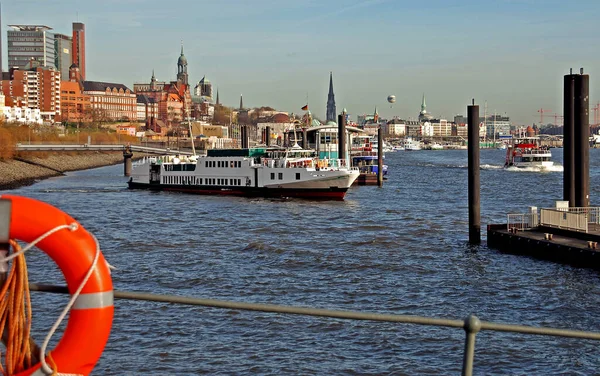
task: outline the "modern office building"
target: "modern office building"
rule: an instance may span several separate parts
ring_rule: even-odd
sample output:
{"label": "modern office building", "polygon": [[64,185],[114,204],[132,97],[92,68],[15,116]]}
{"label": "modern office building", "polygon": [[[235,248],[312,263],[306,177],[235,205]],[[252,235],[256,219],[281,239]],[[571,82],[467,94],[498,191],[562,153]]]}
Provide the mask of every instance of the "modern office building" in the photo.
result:
{"label": "modern office building", "polygon": [[12,30],[7,31],[8,69],[12,68],[27,69],[37,66],[46,67],[52,67],[56,68],[55,61],[55,49],[54,34],[49,31],[53,29],[44,25],[8,25]]}
{"label": "modern office building", "polygon": [[86,52],[85,45],[85,26],[83,23],[75,22],[72,25],[73,30],[72,41],[72,45],[73,49],[72,54],[72,62],[78,66],[80,71],[81,79],[85,81],[86,77],[86,61],[85,56]]}
{"label": "modern office building", "polygon": [[69,81],[69,69],[72,63],[72,47],[73,45],[71,36],[60,34],[55,34],[55,65],[57,69],[61,75],[61,81]]}

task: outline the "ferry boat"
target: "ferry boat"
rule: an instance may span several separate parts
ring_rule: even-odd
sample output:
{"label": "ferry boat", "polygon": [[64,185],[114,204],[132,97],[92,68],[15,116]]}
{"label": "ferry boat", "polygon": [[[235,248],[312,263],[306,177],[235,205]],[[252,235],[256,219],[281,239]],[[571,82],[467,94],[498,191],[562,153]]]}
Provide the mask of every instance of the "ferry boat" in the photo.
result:
{"label": "ferry boat", "polygon": [[[362,174],[378,174],[378,155],[377,144],[372,142],[376,141],[372,136],[364,135],[357,135],[352,138],[351,154],[352,166],[357,167]],[[383,175],[386,176],[388,172],[388,166],[384,164],[382,168]],[[385,155],[383,157],[385,160]]]}
{"label": "ferry boat", "polygon": [[550,160],[552,156],[549,148],[541,145],[539,137],[525,137],[513,139],[513,141],[506,149],[505,167],[514,167],[525,168],[530,167],[544,169],[551,168],[554,162]]}
{"label": "ferry boat", "polygon": [[297,147],[292,149],[270,148],[228,149],[216,149],[208,150],[206,155],[149,157],[134,165],[128,185],[129,189],[147,189],[161,191],[174,191],[199,194],[218,195],[231,195],[253,197],[291,197],[317,199],[343,199],[348,189],[359,176],[359,170],[348,166],[344,159],[317,159],[313,150],[307,150]]}

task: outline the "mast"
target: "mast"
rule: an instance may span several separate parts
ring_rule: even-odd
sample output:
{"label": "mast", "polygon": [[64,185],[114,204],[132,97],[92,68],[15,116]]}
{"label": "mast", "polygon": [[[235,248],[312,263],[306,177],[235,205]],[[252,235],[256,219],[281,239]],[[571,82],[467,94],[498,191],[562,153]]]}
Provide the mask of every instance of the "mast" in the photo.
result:
{"label": "mast", "polygon": [[188,111],[186,108],[185,112],[188,116],[187,115],[188,126],[191,142],[191,144],[193,156],[196,156],[195,146],[194,143],[194,139],[192,130],[191,123]]}
{"label": "mast", "polygon": [[484,142],[487,142],[487,101],[485,101],[484,106],[484,127],[485,131],[484,134]]}

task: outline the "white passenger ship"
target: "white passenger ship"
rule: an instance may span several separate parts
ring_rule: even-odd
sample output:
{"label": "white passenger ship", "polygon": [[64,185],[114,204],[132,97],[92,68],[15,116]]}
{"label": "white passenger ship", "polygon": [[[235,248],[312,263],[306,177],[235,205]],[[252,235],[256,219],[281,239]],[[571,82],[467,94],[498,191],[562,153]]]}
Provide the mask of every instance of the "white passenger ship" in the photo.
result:
{"label": "white passenger ship", "polygon": [[293,197],[317,199],[343,199],[348,189],[359,175],[358,169],[349,167],[344,159],[318,159],[314,157],[314,151],[301,149],[253,148],[249,149],[218,149],[208,150],[205,156],[178,157],[174,156],[148,157],[133,166],[131,179],[128,184],[130,189],[143,189],[184,192],[202,194],[232,195],[254,197]]}

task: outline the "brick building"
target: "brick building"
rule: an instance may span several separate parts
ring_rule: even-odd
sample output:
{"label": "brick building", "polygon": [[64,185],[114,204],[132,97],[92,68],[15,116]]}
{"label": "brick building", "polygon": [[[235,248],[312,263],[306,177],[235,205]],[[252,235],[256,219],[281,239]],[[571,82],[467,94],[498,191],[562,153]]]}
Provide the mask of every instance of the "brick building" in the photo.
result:
{"label": "brick building", "polygon": [[52,122],[60,119],[61,112],[60,101],[60,73],[52,67],[38,67],[27,69],[28,70],[12,68],[8,72],[4,72],[2,76],[2,91],[6,98],[7,106],[11,106],[24,107],[32,109],[39,109],[43,120]]}
{"label": "brick building", "polygon": [[137,99],[135,94],[123,84],[92,81],[83,81],[83,93],[90,97],[90,106],[92,114],[95,120],[106,121],[130,120],[135,121],[137,118]]}
{"label": "brick building", "polygon": [[90,96],[85,94],[84,95],[79,69],[76,64],[71,64],[69,71],[69,81],[61,81],[61,95],[60,99],[61,111],[61,121],[66,122],[85,122],[91,120],[91,113]]}

